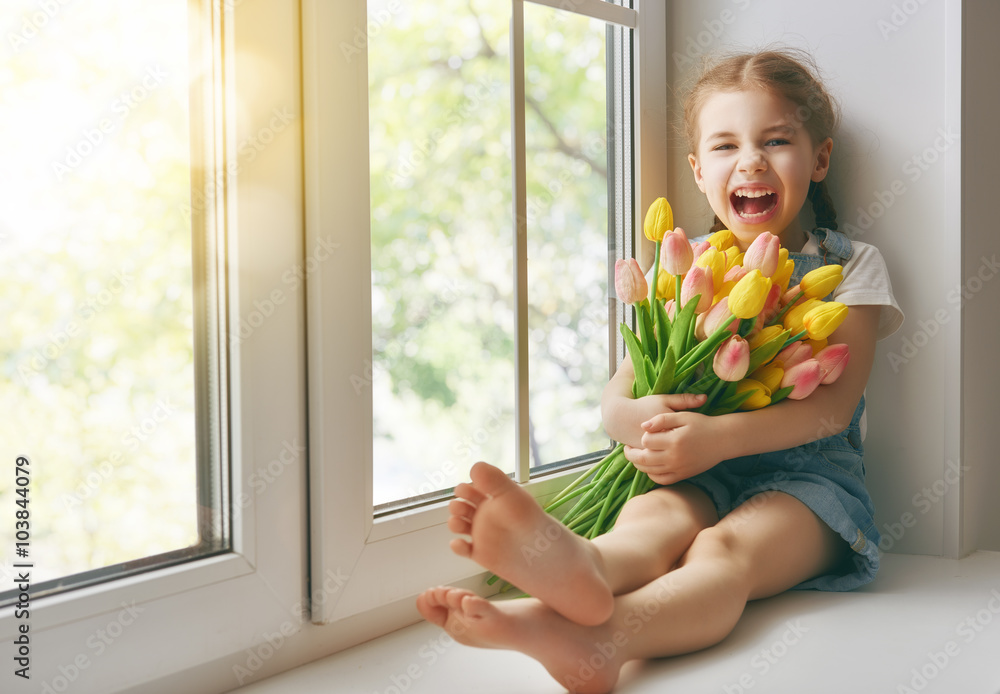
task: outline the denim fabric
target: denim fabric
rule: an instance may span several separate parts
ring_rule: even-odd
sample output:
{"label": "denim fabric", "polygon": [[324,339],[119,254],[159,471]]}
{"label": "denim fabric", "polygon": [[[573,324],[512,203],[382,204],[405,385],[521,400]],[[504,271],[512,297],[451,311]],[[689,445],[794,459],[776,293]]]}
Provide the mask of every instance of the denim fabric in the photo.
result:
{"label": "denim fabric", "polygon": [[[847,428],[843,431],[791,449],[726,460],[707,471],[685,480],[706,492],[713,502],[720,518],[764,491],[780,491],[799,499],[849,544],[854,553],[853,561],[833,572],[799,584],[796,588],[847,592],[874,579],[879,563],[878,547],[880,536],[874,522],[873,504],[864,482],[865,474],[860,423],[865,401],[862,397]],[[845,264],[853,252],[850,239],[840,232],[817,228],[813,233],[824,255],[789,254],[796,266],[789,286],[797,284],[804,274],[825,264]],[[826,426],[828,432],[831,424],[819,422],[819,435]]]}

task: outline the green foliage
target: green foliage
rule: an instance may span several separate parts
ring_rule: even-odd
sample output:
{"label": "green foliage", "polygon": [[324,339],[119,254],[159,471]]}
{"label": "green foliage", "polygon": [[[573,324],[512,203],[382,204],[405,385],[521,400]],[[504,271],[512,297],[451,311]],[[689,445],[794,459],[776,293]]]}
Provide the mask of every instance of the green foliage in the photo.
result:
{"label": "green foliage", "polygon": [[[369,46],[371,158],[373,320],[375,361],[376,502],[407,494],[447,463],[455,463],[448,485],[460,481],[473,461],[482,458],[513,469],[514,301],[510,143],[509,6],[502,3],[450,1],[425,11],[410,5],[388,23]],[[604,24],[529,4],[525,9],[528,272],[532,454],[545,464],[607,446],[599,418],[599,395],[608,377],[608,262]],[[501,424],[482,431],[498,411]]]}

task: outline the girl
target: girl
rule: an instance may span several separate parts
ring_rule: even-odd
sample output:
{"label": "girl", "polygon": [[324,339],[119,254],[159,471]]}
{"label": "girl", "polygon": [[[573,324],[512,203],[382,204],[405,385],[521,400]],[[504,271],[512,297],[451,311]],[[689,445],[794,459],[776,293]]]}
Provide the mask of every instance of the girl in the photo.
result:
{"label": "girl", "polygon": [[[828,261],[844,265],[844,279],[833,298],[851,306],[849,315],[830,341],[848,343],[852,360],[840,378],[801,401],[786,400],[765,409],[712,417],[688,411],[699,406],[705,396],[663,395],[632,398],[632,362],[626,358],[605,389],[601,408],[607,433],[625,445],[626,457],[662,486],[627,503],[612,532],[588,542],[545,514],[531,496],[495,467],[479,462],[471,471],[472,483],[456,487],[448,528],[472,539],[454,538],[451,547],[532,595],[528,599],[491,603],[468,591],[446,587],[428,590],[417,599],[420,613],[464,644],[519,650],[539,660],[560,683],[575,692],[607,692],[615,686],[621,666],[629,660],[686,653],[718,643],[734,628],[747,602],[798,587],[846,591],[870,581],[877,571],[879,538],[864,481],[862,454],[864,393],[877,339],[893,333],[902,320],[879,252],[836,231],[836,215],[823,182],[829,168],[837,113],[830,97],[803,60],[785,51],[732,56],[704,72],[685,100],[685,124],[694,179],[716,214],[716,228],[730,228],[743,251],[764,230],[777,234],[797,265],[793,286],[804,273]],[[817,225],[811,232],[800,226],[799,212],[809,200]]]}

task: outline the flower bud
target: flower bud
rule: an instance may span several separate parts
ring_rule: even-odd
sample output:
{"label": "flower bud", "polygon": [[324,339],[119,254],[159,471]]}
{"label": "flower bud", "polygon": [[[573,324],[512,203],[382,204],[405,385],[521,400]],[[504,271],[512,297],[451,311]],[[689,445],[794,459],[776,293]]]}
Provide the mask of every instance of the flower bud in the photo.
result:
{"label": "flower bud", "polygon": [[806,329],[803,321],[805,316],[812,310],[821,306],[823,302],[817,299],[803,299],[792,307],[785,315],[783,321],[784,326],[791,331],[794,336]]}
{"label": "flower bud", "polygon": [[695,309],[695,313],[702,313],[711,308],[714,294],[711,272],[704,268],[695,266],[689,270],[683,281],[681,289],[681,309],[695,296],[701,295]]}
{"label": "flower bud", "polygon": [[843,279],[842,266],[834,264],[822,266],[809,272],[802,278],[800,286],[806,297],[811,298],[823,298],[835,289]]}
{"label": "flower bud", "polygon": [[723,341],[717,350],[713,360],[713,370],[721,380],[729,382],[739,381],[745,377],[749,368],[750,350],[748,343],[738,335],[733,335]]}
{"label": "flower bud", "polygon": [[782,367],[777,364],[772,362],[756,369],[750,376],[752,379],[760,382],[772,393],[780,389],[784,371]]}
{"label": "flower bud", "polygon": [[786,371],[802,362],[813,358],[812,349],[808,344],[802,341],[797,341],[788,346],[776,355],[775,361],[780,363]]}
{"label": "flower bud", "polygon": [[729,294],[729,306],[734,315],[742,319],[749,319],[759,314],[763,308],[771,286],[771,280],[763,276],[759,269],[754,269],[740,279]]}
{"label": "flower bud", "polygon": [[802,324],[811,339],[823,339],[829,337],[841,324],[847,316],[849,307],[839,302],[824,302],[819,306],[815,307],[806,313],[802,320]]}
{"label": "flower bud", "polygon": [[648,287],[647,282],[635,258],[617,260],[615,264],[615,285],[616,293],[620,301],[630,305],[640,303],[647,295]]}
{"label": "flower bud", "polygon": [[652,242],[662,241],[665,235],[673,229],[673,217],[672,210],[666,198],[660,197],[653,202],[648,209],[644,221],[644,234]]}
{"label": "flower bud", "polygon": [[739,406],[739,410],[756,410],[768,406],[770,403],[771,392],[765,385],[758,381],[751,379],[743,379],[738,384],[736,390],[737,395],[749,391],[755,391],[744,403]]}
{"label": "flower bud", "polygon": [[675,276],[666,271],[661,269],[658,274],[656,286],[656,298],[662,300],[673,299],[676,292],[676,281]]}
{"label": "flower bud", "polygon": [[710,235],[707,240],[714,247],[721,251],[725,251],[734,246],[736,242],[736,238],[732,231],[728,229],[722,229]]}
{"label": "flower bud", "polygon": [[800,400],[809,396],[820,384],[822,377],[822,370],[818,361],[810,358],[785,370],[781,383],[782,388],[792,386],[793,390],[788,395],[788,399]]}
{"label": "flower bud", "polygon": [[[730,320],[732,315],[728,306],[728,298],[724,297],[714,305],[706,312],[697,316],[695,327],[695,336],[697,340],[702,341],[714,334],[727,320]],[[728,329],[731,333],[735,334],[739,324],[735,319],[729,324]]]}
{"label": "flower bud", "polygon": [[725,267],[725,258],[724,254],[714,247],[710,247],[701,254],[695,261],[695,266],[702,267],[711,271],[713,288],[722,286],[726,272]]}
{"label": "flower bud", "polygon": [[694,253],[683,229],[679,228],[670,233],[664,238],[660,254],[660,266],[669,273],[675,276],[686,274],[691,267],[694,259]]}
{"label": "flower bud", "polygon": [[744,257],[743,266],[748,270],[759,269],[764,276],[769,278],[773,276],[778,268],[780,241],[778,237],[769,232],[764,232],[757,236],[747,249]]}
{"label": "flower bud", "polygon": [[827,346],[815,356],[816,361],[820,364],[823,374],[821,381],[822,384],[830,384],[837,380],[843,372],[849,361],[849,349],[847,344],[840,343]]}

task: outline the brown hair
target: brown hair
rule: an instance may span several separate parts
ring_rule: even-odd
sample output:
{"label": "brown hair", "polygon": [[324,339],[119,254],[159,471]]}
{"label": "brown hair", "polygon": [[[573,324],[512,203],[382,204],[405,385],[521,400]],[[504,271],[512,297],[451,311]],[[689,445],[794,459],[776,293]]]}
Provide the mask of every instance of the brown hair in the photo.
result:
{"label": "brown hair", "polygon": [[[796,105],[796,110],[789,115],[795,122],[805,128],[816,146],[835,133],[839,120],[839,111],[836,103],[818,79],[814,64],[808,54],[792,49],[781,49],[733,55],[705,67],[684,100],[683,123],[685,136],[690,152],[695,152],[698,137],[697,118],[706,100],[716,92],[763,89],[785,98]],[[833,229],[837,229],[836,212],[824,181],[811,183],[808,198],[812,204],[817,226]],[[712,232],[725,227],[716,216]]]}

